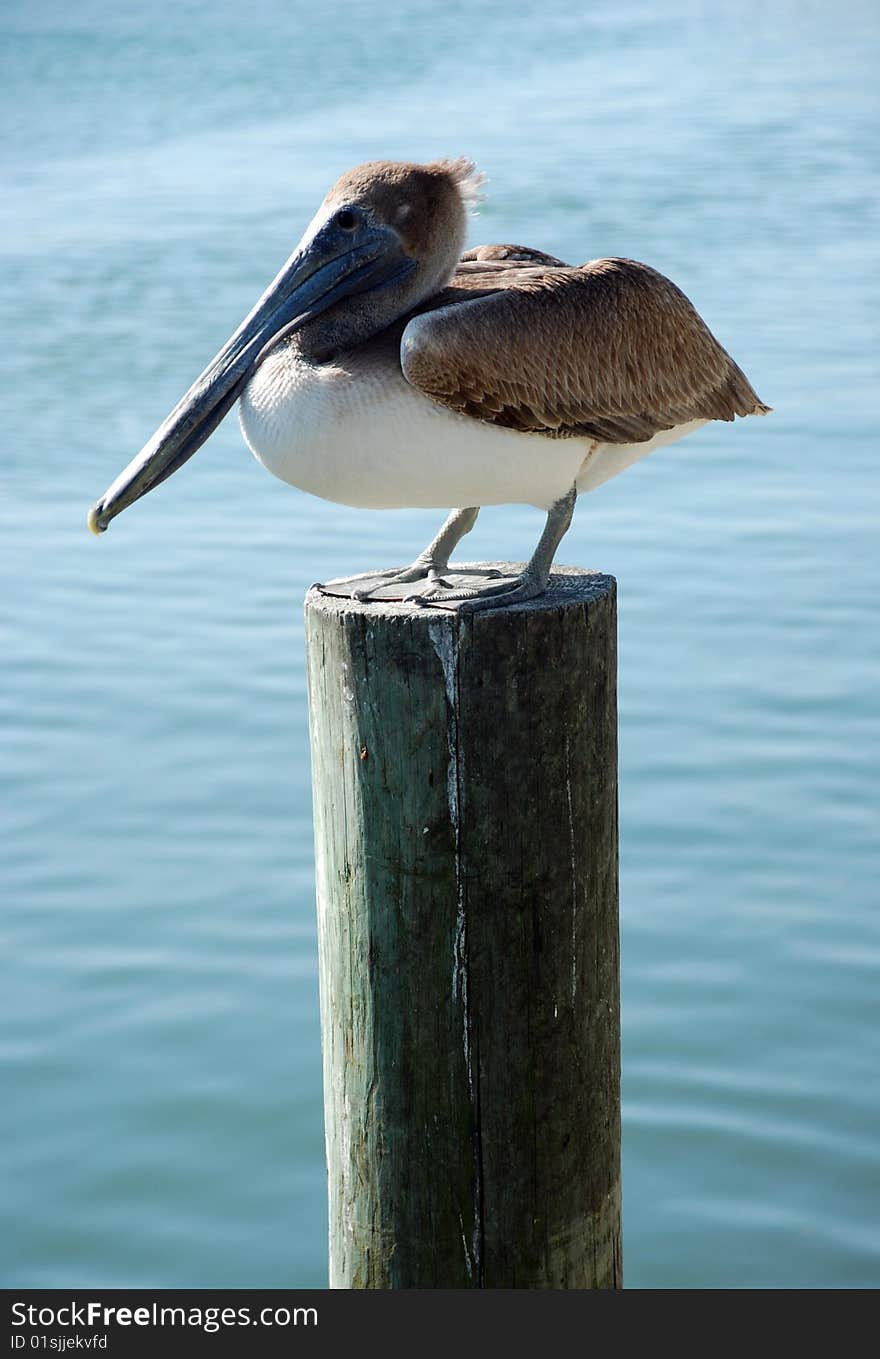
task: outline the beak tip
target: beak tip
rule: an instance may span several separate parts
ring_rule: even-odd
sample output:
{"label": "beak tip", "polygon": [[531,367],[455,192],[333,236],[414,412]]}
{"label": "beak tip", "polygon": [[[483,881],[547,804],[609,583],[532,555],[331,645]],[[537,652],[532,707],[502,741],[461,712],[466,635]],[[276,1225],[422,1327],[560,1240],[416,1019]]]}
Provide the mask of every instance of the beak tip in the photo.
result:
{"label": "beak tip", "polygon": [[102,525],[99,518],[100,504],[96,504],[89,511],[87,519],[88,527],[91,532],[97,536],[106,531],[106,525]]}

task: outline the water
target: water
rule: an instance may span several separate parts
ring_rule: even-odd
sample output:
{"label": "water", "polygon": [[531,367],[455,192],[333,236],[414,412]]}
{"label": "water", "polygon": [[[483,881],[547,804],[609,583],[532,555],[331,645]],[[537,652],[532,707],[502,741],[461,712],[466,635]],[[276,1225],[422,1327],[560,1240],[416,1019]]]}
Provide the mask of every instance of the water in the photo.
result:
{"label": "water", "polygon": [[[160,2],[138,12],[100,0],[7,0],[2,16],[4,400],[0,465],[2,688],[4,1024],[2,1283],[19,1286],[321,1286],[325,1279],[325,1206],[301,598],[311,579],[411,558],[435,529],[436,514],[346,512],[281,487],[248,458],[233,418],[186,469],[96,541],[85,532],[85,510],[148,435],[276,271],[330,182],[359,159],[470,153],[492,181],[471,240],[523,240],[575,261],[610,252],[648,260],[682,285],[776,413],[768,420],[713,427],[634,468],[582,503],[560,557],[619,576],[626,1278],[639,1286],[875,1286],[880,1283],[877,856],[878,520],[878,13],[875,5],[642,3],[546,4],[530,13],[499,4],[301,5],[282,0]],[[475,556],[525,555],[541,527],[534,510],[488,511],[472,538]]]}

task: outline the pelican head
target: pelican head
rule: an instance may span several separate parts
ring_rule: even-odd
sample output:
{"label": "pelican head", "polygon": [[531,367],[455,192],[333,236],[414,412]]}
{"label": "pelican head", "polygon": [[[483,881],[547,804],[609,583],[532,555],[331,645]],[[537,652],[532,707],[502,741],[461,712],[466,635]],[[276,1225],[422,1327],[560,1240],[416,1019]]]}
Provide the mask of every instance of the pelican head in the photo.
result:
{"label": "pelican head", "polygon": [[481,183],[470,161],[446,160],[423,165],[383,161],[364,164],[344,174],[328,193],[295,250],[248,315],[144,447],[89,511],[88,522],[93,532],[102,533],[116,515],[173,473],[198,450],[230,409],[266,354],[285,337],[301,330],[309,355],[318,360],[334,350],[362,342],[444,286],[451,279],[464,242],[467,210]]}

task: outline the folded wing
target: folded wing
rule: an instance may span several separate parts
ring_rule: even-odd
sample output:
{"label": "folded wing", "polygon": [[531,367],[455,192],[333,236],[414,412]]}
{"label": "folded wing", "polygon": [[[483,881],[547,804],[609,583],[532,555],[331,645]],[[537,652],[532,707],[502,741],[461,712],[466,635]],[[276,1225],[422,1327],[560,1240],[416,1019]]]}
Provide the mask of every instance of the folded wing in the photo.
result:
{"label": "folded wing", "polygon": [[553,437],[587,437],[623,445],[650,439],[661,431],[701,418],[724,420],[767,411],[739,367],[716,340],[684,294],[672,282],[648,266],[626,259],[602,259],[577,267],[534,262],[539,253],[514,246],[486,246],[464,256],[451,285],[410,318],[401,339],[401,366],[409,383],[438,403],[483,421]]}

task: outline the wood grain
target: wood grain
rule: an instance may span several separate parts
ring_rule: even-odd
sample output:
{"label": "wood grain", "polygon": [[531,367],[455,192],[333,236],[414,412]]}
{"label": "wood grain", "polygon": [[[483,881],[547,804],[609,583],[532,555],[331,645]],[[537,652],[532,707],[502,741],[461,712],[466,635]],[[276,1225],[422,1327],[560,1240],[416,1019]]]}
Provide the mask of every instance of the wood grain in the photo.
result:
{"label": "wood grain", "polygon": [[344,1288],[584,1288],[621,1286],[615,585],[610,577],[556,567],[549,592],[537,601],[470,617],[398,603],[359,603],[310,592],[306,600],[330,1220],[330,1286]]}

